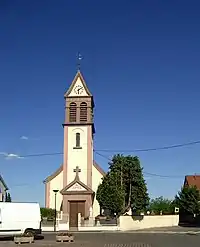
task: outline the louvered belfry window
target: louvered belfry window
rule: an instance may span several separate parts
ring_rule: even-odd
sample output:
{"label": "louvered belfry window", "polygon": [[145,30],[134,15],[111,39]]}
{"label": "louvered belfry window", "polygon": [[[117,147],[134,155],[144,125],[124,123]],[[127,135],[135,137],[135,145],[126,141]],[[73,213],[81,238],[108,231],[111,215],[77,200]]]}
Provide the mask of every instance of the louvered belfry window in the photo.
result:
{"label": "louvered belfry window", "polygon": [[80,122],[87,122],[87,103],[86,102],[82,102],[80,105]]}
{"label": "louvered belfry window", "polygon": [[72,122],[76,122],[77,108],[77,107],[76,103],[72,102],[71,104],[70,102],[69,111],[69,121]]}

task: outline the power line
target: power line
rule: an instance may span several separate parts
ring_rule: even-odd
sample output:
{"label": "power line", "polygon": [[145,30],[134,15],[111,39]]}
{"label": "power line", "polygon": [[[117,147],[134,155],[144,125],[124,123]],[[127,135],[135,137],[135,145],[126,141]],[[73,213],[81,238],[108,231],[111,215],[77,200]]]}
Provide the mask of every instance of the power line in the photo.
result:
{"label": "power line", "polygon": [[18,155],[23,158],[28,157],[35,157],[50,156],[61,155],[64,153],[62,152],[57,152],[53,153],[46,153],[34,154],[22,155]]}
{"label": "power line", "polygon": [[[151,176],[164,179],[165,178],[170,178],[179,179],[185,177],[185,175],[180,176],[164,175],[152,173],[147,172],[143,171],[143,173],[149,176]],[[35,154],[25,155],[20,157],[36,157],[40,156],[55,155],[60,155],[64,153],[59,152],[57,153],[47,153]],[[11,189],[19,187],[26,187],[33,186],[33,183],[23,183],[21,184],[15,184],[9,187],[11,188]],[[111,161],[113,160],[108,157],[96,151],[94,151],[96,154],[104,158],[109,161]],[[36,184],[39,184],[37,185],[41,184],[42,186],[43,182],[40,182]],[[85,170],[87,170],[86,168]]]}
{"label": "power line", "polygon": [[200,140],[196,141],[180,144],[173,145],[160,147],[154,148],[140,149],[124,150],[119,150],[99,149],[95,151],[104,152],[117,152],[115,153],[119,152],[123,153],[128,152],[144,152],[153,151],[164,150],[176,148],[179,148],[187,146],[195,145],[200,144]]}
{"label": "power line", "polygon": [[[22,155],[18,156],[22,158],[29,157],[35,157],[50,156],[62,155],[64,153],[60,152],[56,152],[54,153],[44,153],[36,154]],[[186,175],[179,176],[165,175],[164,175],[152,173],[146,172],[142,172],[145,174],[151,176],[163,178],[182,178]],[[103,155],[97,151],[95,149],[94,151],[95,153],[100,156],[104,158],[109,161],[111,161],[113,160],[108,157],[104,155]]]}
{"label": "power line", "polygon": [[[18,187],[26,187],[35,186],[35,184],[31,183],[25,183],[21,184],[15,184],[8,187],[11,189]],[[42,185],[42,183],[37,183],[37,185]]]}
{"label": "power line", "polygon": [[[200,140],[199,140],[197,141],[196,141],[180,144],[173,145],[160,147],[154,148],[141,149],[125,150],[120,150],[102,149],[96,149],[93,151],[100,152],[117,152],[121,153],[130,152],[144,152],[153,151],[164,150],[176,148],[179,148],[187,146],[195,145],[200,144]],[[19,158],[34,157],[50,156],[63,155],[63,152],[54,152],[50,153],[44,153],[32,154],[22,155],[18,155]],[[0,153],[0,155],[4,155],[5,157],[9,157],[9,153],[6,154]]]}
{"label": "power line", "polygon": [[[151,176],[163,178],[179,178],[179,179],[184,177],[186,176],[180,176],[166,175],[157,174],[153,173],[145,172],[143,171],[144,174]],[[100,152],[95,151],[96,154],[108,160],[108,161],[112,161],[113,160],[108,157],[99,153]]]}
{"label": "power line", "polygon": [[[98,155],[101,156],[110,161],[111,161],[111,159],[99,153],[100,152],[122,152],[120,153],[127,152],[146,152],[151,151],[164,150],[183,147],[188,146],[200,144],[200,140],[196,141],[180,144],[173,145],[160,147],[154,148],[141,149],[127,150],[110,150],[106,149],[102,150],[103,149],[97,149],[93,151]],[[63,155],[63,152],[56,152],[52,153],[42,153],[36,154],[20,155],[18,156],[19,158],[34,157],[50,156]],[[142,172],[145,174],[156,177],[165,178],[180,178],[184,177],[184,175],[180,176],[162,175],[153,173],[146,172]],[[9,155],[5,157],[7,157],[10,155],[8,154]]]}
{"label": "power line", "polygon": [[50,156],[63,155],[63,152],[56,152],[54,153],[41,153],[35,154],[21,155],[10,153],[0,153],[0,157],[2,155],[3,157],[11,159],[18,158],[34,157]]}
{"label": "power line", "polygon": [[[29,157],[35,157],[50,156],[60,155],[64,154],[61,152],[57,152],[59,153],[44,153],[36,154],[22,155],[18,156],[22,158]],[[164,178],[182,178],[186,175],[177,176],[167,175],[154,174],[156,173],[143,172],[144,174],[157,177]],[[113,161],[111,159],[106,156],[101,154],[95,150],[94,151],[95,153],[100,156],[104,158],[109,161]]]}

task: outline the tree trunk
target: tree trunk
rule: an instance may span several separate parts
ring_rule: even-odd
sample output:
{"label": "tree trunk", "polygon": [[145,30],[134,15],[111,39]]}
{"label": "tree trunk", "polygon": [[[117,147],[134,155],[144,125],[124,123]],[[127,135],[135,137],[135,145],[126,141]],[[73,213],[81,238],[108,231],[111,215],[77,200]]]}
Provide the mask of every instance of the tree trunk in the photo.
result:
{"label": "tree trunk", "polygon": [[124,214],[130,209],[131,205],[131,201],[132,187],[131,181],[130,180],[129,189],[129,194],[127,206],[126,205],[122,211],[121,211],[120,215]]}

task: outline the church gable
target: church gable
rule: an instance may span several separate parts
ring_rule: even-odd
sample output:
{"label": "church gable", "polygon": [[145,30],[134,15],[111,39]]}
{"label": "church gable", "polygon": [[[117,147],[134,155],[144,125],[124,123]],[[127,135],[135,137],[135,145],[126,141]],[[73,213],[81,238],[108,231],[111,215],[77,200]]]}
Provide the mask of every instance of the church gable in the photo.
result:
{"label": "church gable", "polygon": [[94,193],[93,190],[92,190],[86,185],[79,180],[80,179],[75,178],[75,180],[73,181],[60,191],[60,192],[62,195],[73,194],[92,194]]}
{"label": "church gable", "polygon": [[92,96],[89,90],[81,73],[79,72],[81,71],[78,71],[70,87],[67,92],[66,92],[64,96],[67,97],[75,97],[79,96],[83,97]]}
{"label": "church gable", "polygon": [[78,166],[77,165],[75,170],[74,168],[74,172],[76,172],[76,174],[75,179],[59,192],[64,195],[69,194],[74,194],[72,193],[79,194],[92,194],[94,193],[91,188],[84,184],[84,183],[80,181],[78,173],[81,172],[81,168],[80,170]]}
{"label": "church gable", "polygon": [[70,191],[84,191],[88,190],[81,185],[79,185],[81,184],[77,182],[75,183],[71,186],[71,187],[66,190],[67,192]]}

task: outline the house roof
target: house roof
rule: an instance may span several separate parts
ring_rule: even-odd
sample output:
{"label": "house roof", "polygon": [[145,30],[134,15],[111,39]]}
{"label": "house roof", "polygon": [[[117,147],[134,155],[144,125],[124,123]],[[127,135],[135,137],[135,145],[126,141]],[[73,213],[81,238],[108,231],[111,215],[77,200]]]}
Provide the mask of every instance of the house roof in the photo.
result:
{"label": "house roof", "polygon": [[[63,171],[63,163],[55,172],[46,178],[43,182],[45,184],[52,180],[53,179]],[[94,160],[93,165],[102,175],[103,176],[107,175],[106,174],[106,173]]]}
{"label": "house roof", "polygon": [[192,186],[196,186],[200,191],[200,175],[187,175],[186,177],[185,175],[185,180],[184,185]]}
{"label": "house roof", "polygon": [[9,189],[6,184],[4,180],[0,174],[0,180],[5,188],[5,190],[9,190]]}

